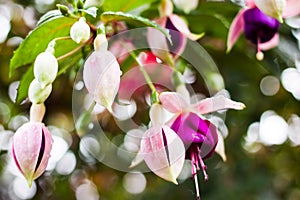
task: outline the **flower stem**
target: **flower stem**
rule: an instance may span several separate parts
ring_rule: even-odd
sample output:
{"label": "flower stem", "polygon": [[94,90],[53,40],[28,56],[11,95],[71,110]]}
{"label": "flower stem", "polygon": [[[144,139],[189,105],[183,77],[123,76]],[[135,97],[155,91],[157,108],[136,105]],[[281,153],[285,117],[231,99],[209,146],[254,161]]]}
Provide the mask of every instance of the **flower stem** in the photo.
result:
{"label": "flower stem", "polygon": [[66,58],[67,57],[68,57],[76,53],[77,52],[86,45],[92,41],[93,37],[90,38],[90,39],[85,42],[81,44],[77,47],[71,51],[57,58],[57,61],[59,61]]}

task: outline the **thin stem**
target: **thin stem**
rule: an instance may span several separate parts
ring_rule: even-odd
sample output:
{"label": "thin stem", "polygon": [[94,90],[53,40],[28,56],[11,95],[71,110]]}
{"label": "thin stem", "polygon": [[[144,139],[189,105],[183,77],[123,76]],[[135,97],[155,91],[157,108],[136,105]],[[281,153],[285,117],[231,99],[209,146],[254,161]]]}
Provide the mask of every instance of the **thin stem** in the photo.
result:
{"label": "thin stem", "polygon": [[57,58],[57,61],[59,61],[66,58],[67,57],[68,57],[76,53],[77,52],[87,44],[90,43],[93,37],[90,38],[90,39],[85,42],[81,44],[77,47],[71,51]]}
{"label": "thin stem", "polygon": [[156,90],[156,89],[151,79],[143,66],[143,65],[137,57],[135,53],[134,52],[129,50],[130,49],[127,49],[125,44],[121,42],[121,43],[124,47],[125,48],[126,48],[130,55],[134,58],[138,65],[140,70],[142,73],[147,83],[153,94],[158,92]]}
{"label": "thin stem", "polygon": [[143,66],[143,65],[137,57],[133,51],[131,51],[130,54],[135,60],[138,63],[140,71],[141,71],[148,85],[153,93],[157,92],[155,87],[154,84],[153,84],[151,79]]}

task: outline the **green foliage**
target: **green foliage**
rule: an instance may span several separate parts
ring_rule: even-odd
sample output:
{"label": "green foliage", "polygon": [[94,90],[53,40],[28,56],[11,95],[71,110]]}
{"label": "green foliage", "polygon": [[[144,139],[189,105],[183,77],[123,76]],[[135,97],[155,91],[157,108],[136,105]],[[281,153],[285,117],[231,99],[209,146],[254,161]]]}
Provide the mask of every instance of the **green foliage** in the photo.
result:
{"label": "green foliage", "polygon": [[158,0],[130,0],[126,1],[122,0],[104,0],[102,5],[104,10],[107,11],[118,11],[127,12],[135,9],[146,4],[150,4]]}
{"label": "green foliage", "polygon": [[104,12],[101,16],[101,20],[105,23],[107,23],[113,21],[125,21],[131,23],[138,23],[139,26],[146,26],[155,28],[161,31],[167,38],[170,42],[172,44],[171,36],[170,35],[168,30],[163,28],[154,22],[149,20],[149,19],[134,15],[126,13],[120,12]]}
{"label": "green foliage", "polygon": [[[69,36],[70,28],[77,19],[65,17],[61,17],[59,18],[55,18],[42,24],[31,32],[21,44],[19,48],[15,51],[10,63],[10,75],[12,75],[15,70],[23,66],[30,65],[33,63],[37,55],[42,52],[45,51],[50,41],[56,38],[65,36]],[[75,42],[73,42],[66,45],[56,46],[55,49],[57,53],[56,54],[57,57],[62,55],[68,52],[78,46]]]}

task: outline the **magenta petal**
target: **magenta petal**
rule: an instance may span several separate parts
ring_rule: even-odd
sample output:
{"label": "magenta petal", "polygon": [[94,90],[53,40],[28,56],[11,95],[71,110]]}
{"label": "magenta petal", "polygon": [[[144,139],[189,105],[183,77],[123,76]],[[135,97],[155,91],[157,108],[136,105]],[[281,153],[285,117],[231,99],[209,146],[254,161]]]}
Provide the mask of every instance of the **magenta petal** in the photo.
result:
{"label": "magenta petal", "polygon": [[96,102],[111,111],[111,107],[113,103],[119,88],[121,71],[120,72],[120,67],[116,59],[112,53],[108,51],[95,51],[89,56],[84,65],[83,74],[83,79],[86,87],[88,91],[93,97]]}
{"label": "magenta petal", "polygon": [[157,175],[162,178],[173,183],[177,184],[176,180],[180,173],[182,169],[184,163],[185,155],[185,150],[184,145],[181,140],[174,131],[167,126],[154,126],[145,132],[141,142],[141,152],[147,165],[150,169],[152,171]]}
{"label": "magenta petal", "polygon": [[[197,145],[200,151],[201,155],[203,159],[210,157],[214,152],[214,150],[218,142],[218,136],[216,127],[209,121],[203,119],[196,114],[191,112],[186,112],[188,113],[183,113],[178,116],[171,126],[172,130],[174,130],[184,143],[185,147],[190,149],[193,146]],[[190,154],[187,154],[187,158],[189,158]]]}
{"label": "magenta petal", "polygon": [[300,4],[299,0],[287,0],[286,3],[286,5],[284,9],[282,14],[283,18],[286,18],[295,16],[300,14]]}
{"label": "magenta petal", "polygon": [[46,169],[52,146],[53,141],[50,133],[43,123],[37,122],[28,122],[20,127],[16,132],[13,137],[12,148],[12,153],[16,164],[20,171],[28,181],[29,185],[31,185],[32,181],[40,176]]}
{"label": "magenta petal", "polygon": [[242,9],[236,16],[233,21],[230,27],[227,40],[227,52],[229,52],[232,48],[235,43],[241,34],[244,30],[244,13],[249,9]]}
{"label": "magenta petal", "polygon": [[159,95],[159,99],[163,107],[168,111],[172,113],[177,113],[181,112],[189,106],[187,102],[185,100],[179,93],[173,92],[163,92]]}

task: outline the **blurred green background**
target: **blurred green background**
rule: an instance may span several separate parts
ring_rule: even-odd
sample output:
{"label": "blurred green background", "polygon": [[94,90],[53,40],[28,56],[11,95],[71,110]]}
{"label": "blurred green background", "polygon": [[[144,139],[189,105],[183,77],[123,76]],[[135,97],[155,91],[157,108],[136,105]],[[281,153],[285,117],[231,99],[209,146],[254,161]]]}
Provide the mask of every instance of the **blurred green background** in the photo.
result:
{"label": "blurred green background", "polygon": [[[284,23],[280,27],[281,42],[279,46],[266,52],[264,61],[257,61],[255,57],[256,47],[249,43],[242,35],[230,53],[226,54],[226,39],[230,24],[240,8],[236,3],[229,1],[222,2],[200,1],[198,7],[188,15],[176,8],[174,12],[186,19],[192,32],[199,33],[205,32],[205,36],[198,41],[210,55],[216,63],[224,79],[226,88],[230,93],[232,99],[243,102],[248,107],[242,111],[227,111],[225,121],[229,134],[225,141],[227,161],[223,162],[220,156],[216,155],[205,161],[208,167],[209,181],[205,183],[199,171],[199,176],[201,196],[204,200],[225,199],[263,200],[267,199],[278,200],[300,200],[300,93],[299,56],[298,41],[292,31],[298,31]],[[192,179],[184,177],[179,185],[174,185],[159,178],[152,173],[136,174],[117,171],[106,166],[94,158],[89,151],[97,151],[100,147],[95,138],[85,138],[94,144],[93,149],[86,149],[81,143],[83,139],[78,136],[74,127],[72,112],[72,97],[73,79],[68,74],[64,74],[55,81],[53,92],[46,102],[47,111],[45,120],[56,137],[59,151],[46,173],[36,181],[35,185],[30,189],[26,188],[22,179],[17,176],[11,165],[8,145],[11,137],[18,126],[28,119],[28,110],[30,106],[28,102],[18,105],[13,102],[16,87],[24,72],[15,73],[12,78],[8,78],[9,63],[14,51],[26,36],[35,26],[38,19],[46,12],[55,8],[55,4],[64,2],[52,0],[0,0],[0,184],[0,199],[101,199],[105,200],[132,199],[141,200],[164,199],[195,199],[194,183]],[[152,5],[140,15],[153,18],[157,15],[157,1],[152,1]],[[117,134],[122,138],[122,134]]]}

